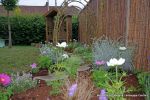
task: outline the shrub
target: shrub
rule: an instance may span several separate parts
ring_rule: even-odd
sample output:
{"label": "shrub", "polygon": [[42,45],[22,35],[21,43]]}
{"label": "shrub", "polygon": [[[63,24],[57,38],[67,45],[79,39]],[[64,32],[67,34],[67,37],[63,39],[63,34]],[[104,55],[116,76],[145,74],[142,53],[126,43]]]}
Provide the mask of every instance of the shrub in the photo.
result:
{"label": "shrub", "polygon": [[40,56],[39,61],[39,66],[41,69],[48,68],[52,65],[52,60],[47,56]]}
{"label": "shrub", "polygon": [[42,44],[42,48],[41,46],[40,51],[41,55],[46,56],[48,56],[51,60],[52,58],[52,62],[55,63],[56,63],[56,53],[52,45],[46,44]]}
{"label": "shrub", "polygon": [[[134,55],[134,48],[132,47],[127,47],[127,49],[125,50],[120,50],[119,48],[123,46],[123,44],[119,43],[119,42],[106,39],[102,40],[100,39],[96,41],[93,44],[93,61],[95,65],[95,61],[100,60],[102,60],[106,62],[110,60],[112,58],[124,58],[126,60],[124,65],[123,66],[123,70],[130,71],[134,70],[133,69],[133,65],[132,63]],[[108,69],[110,68],[105,66],[105,67],[103,68]]]}
{"label": "shrub", "polygon": [[11,75],[12,77],[12,82],[11,87],[12,85],[13,91],[14,93],[18,93],[21,92],[26,91],[26,90],[36,86],[37,85],[37,81],[36,80],[32,80],[32,75],[27,73],[22,72],[24,73],[22,75],[16,74]]}
{"label": "shrub", "polygon": [[[12,36],[13,44],[18,45],[30,45],[32,43],[38,43],[44,41],[45,41],[45,21],[43,16],[41,15],[19,15],[17,16],[13,16],[10,18],[11,22]],[[7,17],[1,16],[0,17],[0,37],[6,39],[8,39],[7,21]]]}

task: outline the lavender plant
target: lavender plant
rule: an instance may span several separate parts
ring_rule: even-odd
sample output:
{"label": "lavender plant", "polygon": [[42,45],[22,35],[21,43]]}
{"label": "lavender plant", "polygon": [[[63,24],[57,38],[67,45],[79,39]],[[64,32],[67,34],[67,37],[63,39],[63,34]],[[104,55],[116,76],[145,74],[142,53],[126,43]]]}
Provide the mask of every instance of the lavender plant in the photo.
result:
{"label": "lavender plant", "polygon": [[37,85],[37,81],[36,80],[32,80],[32,75],[29,73],[24,73],[23,71],[22,75],[19,75],[19,73],[10,75],[12,76],[12,82],[11,86],[13,87],[13,92],[18,93],[26,90],[34,87]]}
{"label": "lavender plant", "polygon": [[[107,62],[109,59],[114,58],[122,58],[126,59],[126,63],[124,64],[122,68],[124,69],[122,70],[131,71],[133,70],[133,63],[132,63],[134,55],[134,48],[132,47],[123,47],[123,44],[119,43],[119,42],[106,39],[99,39],[95,41],[94,40],[93,47],[93,61],[95,65],[95,61],[99,61],[98,60]],[[107,67],[109,66],[103,65],[106,66],[102,68],[108,69],[111,67]]]}
{"label": "lavender plant", "polygon": [[57,56],[56,51],[57,48],[56,48],[51,45],[47,44],[42,44],[42,48],[41,46],[40,51],[41,55],[45,56],[49,56],[48,57],[53,60],[51,61],[54,63],[56,63],[57,58],[58,54]]}

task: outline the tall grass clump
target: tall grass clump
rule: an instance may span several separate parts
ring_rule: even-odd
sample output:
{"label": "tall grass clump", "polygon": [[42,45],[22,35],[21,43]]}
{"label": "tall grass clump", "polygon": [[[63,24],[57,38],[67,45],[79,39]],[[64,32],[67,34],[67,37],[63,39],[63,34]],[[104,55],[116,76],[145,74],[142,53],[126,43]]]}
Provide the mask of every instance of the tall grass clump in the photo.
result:
{"label": "tall grass clump", "polygon": [[63,88],[64,92],[63,93],[63,99],[66,100],[91,100],[94,87],[92,83],[91,82],[90,83],[88,79],[84,79],[76,83],[73,83],[73,84],[69,81],[70,80],[66,81],[65,88]]}
{"label": "tall grass clump", "polygon": [[[122,68],[124,69],[122,70],[131,71],[133,70],[133,65],[132,61],[133,63],[134,51],[134,47],[123,47],[125,46],[121,43],[120,42],[107,39],[99,39],[93,42],[93,51],[92,49],[93,55],[93,63],[95,64],[96,61],[103,61],[107,62],[108,61],[112,58],[118,58],[116,59],[123,58],[126,60],[126,61]],[[109,68],[109,67],[105,65],[106,66],[102,67],[108,70]]]}
{"label": "tall grass clump", "polygon": [[137,76],[140,86],[141,90],[145,93],[146,97],[145,99],[148,100],[150,100],[150,72],[140,72],[140,74],[139,72]]}

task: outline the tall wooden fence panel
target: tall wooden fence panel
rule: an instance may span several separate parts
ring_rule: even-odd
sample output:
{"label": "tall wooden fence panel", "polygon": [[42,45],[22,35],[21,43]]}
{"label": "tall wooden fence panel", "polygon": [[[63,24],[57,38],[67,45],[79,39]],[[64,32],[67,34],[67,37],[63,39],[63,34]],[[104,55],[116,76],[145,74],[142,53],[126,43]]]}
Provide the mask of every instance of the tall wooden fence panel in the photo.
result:
{"label": "tall wooden fence panel", "polygon": [[79,36],[80,42],[85,43],[91,43],[93,38],[98,38],[104,35],[105,36],[114,40],[121,38],[122,40],[126,40],[124,42],[128,43],[132,43],[136,44],[137,47],[136,52],[136,56],[134,61],[137,68],[140,69],[142,68],[146,70],[150,70],[150,16],[150,0],[90,0],[90,1],[86,7],[82,10],[79,16]]}
{"label": "tall wooden fence panel", "polygon": [[137,47],[137,50],[135,58],[135,65],[138,69],[142,69],[141,68],[146,70],[150,70],[150,0],[130,0],[130,9],[129,28],[128,33],[129,33],[128,37],[128,41],[134,43],[136,43]]}

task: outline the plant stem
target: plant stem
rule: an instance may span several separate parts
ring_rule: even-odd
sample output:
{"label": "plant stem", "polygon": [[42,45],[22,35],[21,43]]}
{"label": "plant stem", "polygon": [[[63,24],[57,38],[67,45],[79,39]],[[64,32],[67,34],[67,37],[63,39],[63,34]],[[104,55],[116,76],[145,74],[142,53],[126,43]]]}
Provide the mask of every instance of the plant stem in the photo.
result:
{"label": "plant stem", "polygon": [[116,79],[118,83],[118,66],[116,66]]}

